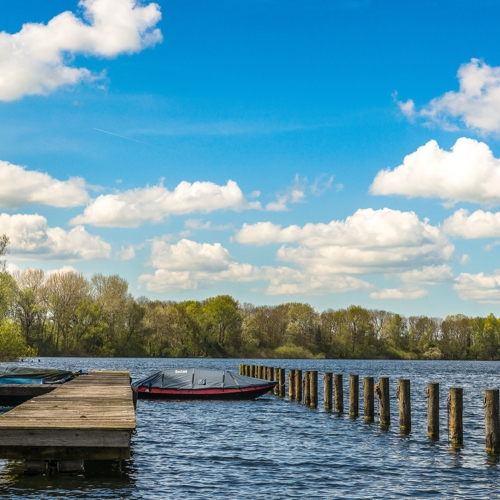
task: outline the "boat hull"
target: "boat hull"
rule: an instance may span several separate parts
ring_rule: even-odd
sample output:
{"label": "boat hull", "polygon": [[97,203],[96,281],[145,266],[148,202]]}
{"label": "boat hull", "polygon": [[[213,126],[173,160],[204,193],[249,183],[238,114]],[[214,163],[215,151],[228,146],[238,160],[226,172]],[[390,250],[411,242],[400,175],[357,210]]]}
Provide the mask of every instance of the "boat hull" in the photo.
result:
{"label": "boat hull", "polygon": [[167,400],[251,400],[263,395],[268,392],[273,390],[276,383],[244,388],[240,389],[234,388],[226,388],[228,389],[216,388],[191,390],[163,389],[156,388],[138,387],[138,399]]}

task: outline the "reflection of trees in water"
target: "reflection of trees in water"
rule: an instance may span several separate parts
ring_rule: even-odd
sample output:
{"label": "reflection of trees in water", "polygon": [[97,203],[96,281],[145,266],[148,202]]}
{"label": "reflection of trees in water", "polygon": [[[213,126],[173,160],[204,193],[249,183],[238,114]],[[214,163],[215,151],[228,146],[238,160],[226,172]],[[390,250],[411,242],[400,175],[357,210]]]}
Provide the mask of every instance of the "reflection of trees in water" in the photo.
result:
{"label": "reflection of trees in water", "polygon": [[107,489],[119,494],[121,498],[128,498],[136,485],[137,469],[132,459],[124,461],[86,461],[84,474],[75,474],[61,473],[30,475],[24,474],[24,462],[15,460],[0,460],[0,488],[2,498],[10,498],[3,495],[11,489],[13,498],[33,498],[40,499],[44,498],[43,492],[49,493],[51,498],[58,494],[64,495],[69,492],[73,492],[77,495],[71,498],[91,498],[86,494],[92,490],[92,498],[106,497]]}

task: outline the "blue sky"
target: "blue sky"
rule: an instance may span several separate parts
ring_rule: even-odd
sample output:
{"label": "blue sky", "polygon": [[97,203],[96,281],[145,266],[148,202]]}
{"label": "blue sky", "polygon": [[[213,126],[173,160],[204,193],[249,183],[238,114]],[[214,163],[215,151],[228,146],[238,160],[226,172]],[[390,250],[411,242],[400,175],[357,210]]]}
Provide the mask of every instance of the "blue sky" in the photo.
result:
{"label": "blue sky", "polygon": [[493,0],[378,2],[366,0],[308,1],[171,1],[98,0],[41,2],[28,0],[0,8],[0,230],[11,238],[10,269],[78,270],[88,276],[95,272],[118,273],[129,281],[132,294],[170,300],[199,299],[227,292],[243,302],[270,304],[292,301],[308,302],[320,310],[356,304],[411,315],[496,314],[500,300],[500,146],[500,58],[497,47],[500,2]]}

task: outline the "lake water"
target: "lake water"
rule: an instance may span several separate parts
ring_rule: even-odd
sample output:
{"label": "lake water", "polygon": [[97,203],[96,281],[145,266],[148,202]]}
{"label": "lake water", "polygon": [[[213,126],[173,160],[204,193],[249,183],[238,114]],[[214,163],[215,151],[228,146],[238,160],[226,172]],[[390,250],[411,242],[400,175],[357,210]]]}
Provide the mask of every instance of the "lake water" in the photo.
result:
{"label": "lake water", "polygon": [[[159,369],[171,367],[192,367],[237,370],[240,362],[319,371],[320,407],[316,410],[268,394],[254,401],[233,402],[159,401],[139,401],[137,408],[137,433],[132,440],[132,458],[122,463],[87,463],[83,476],[50,475],[46,476],[24,476],[21,462],[0,461],[0,497],[7,499],[42,499],[65,498],[93,499],[189,499],[388,498],[500,498],[500,474],[498,457],[485,454],[483,394],[485,389],[500,387],[499,362],[307,360],[130,359],[46,358],[32,366],[52,367],[72,370],[109,369],[129,370],[135,380]],[[352,419],[347,415],[338,416],[322,409],[322,374],[325,370],[344,374],[345,407],[347,407],[349,373],[359,373],[361,385],[363,376],[389,376],[391,380],[391,416],[393,425],[386,431],[376,423],[368,424],[362,418]],[[464,447],[459,451],[452,450],[447,442],[446,399],[449,387],[464,387]],[[430,380],[441,383],[441,440],[433,443],[427,439],[426,404],[425,387]],[[399,434],[396,389],[398,378],[410,378],[412,391],[412,431],[410,435]],[[362,415],[362,391],[360,386],[360,411]]]}

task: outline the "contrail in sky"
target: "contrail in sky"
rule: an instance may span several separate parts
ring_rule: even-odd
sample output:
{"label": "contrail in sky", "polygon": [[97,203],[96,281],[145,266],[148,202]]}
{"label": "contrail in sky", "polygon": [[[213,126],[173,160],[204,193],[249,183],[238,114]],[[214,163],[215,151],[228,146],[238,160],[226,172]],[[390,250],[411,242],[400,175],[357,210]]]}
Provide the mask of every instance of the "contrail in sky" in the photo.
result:
{"label": "contrail in sky", "polygon": [[173,152],[176,152],[173,150],[164,148],[160,146],[150,144],[134,139],[124,136],[111,132],[96,128],[92,129],[106,134],[107,134],[121,138],[152,147],[155,147]]}

